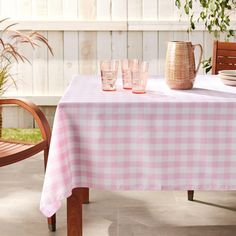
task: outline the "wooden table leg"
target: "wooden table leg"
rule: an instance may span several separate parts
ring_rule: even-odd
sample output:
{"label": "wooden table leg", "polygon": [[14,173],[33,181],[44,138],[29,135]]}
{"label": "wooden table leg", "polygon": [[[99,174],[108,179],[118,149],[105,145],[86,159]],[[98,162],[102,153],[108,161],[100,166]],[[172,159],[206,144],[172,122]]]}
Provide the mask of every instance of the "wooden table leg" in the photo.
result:
{"label": "wooden table leg", "polygon": [[84,199],[83,198],[83,194],[85,190],[82,188],[75,188],[74,190],[73,188],[72,195],[68,198],[67,199],[67,236],[82,236],[82,203]]}
{"label": "wooden table leg", "polygon": [[82,203],[85,204],[89,204],[89,188],[81,188],[82,190]]}
{"label": "wooden table leg", "polygon": [[48,222],[48,227],[51,232],[55,232],[56,230],[56,214],[55,214],[49,218],[47,218]]}
{"label": "wooden table leg", "polygon": [[193,201],[194,197],[194,190],[189,190],[187,191],[188,195],[188,199],[189,201]]}

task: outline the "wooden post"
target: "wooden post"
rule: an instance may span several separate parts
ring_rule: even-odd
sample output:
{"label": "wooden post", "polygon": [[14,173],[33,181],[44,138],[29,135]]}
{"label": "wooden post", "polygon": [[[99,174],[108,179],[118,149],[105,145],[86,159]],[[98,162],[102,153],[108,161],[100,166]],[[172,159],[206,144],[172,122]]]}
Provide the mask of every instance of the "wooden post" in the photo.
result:
{"label": "wooden post", "polygon": [[217,57],[218,45],[218,41],[214,41],[213,47],[213,51],[212,64],[212,74],[215,75],[218,73],[217,66]]}
{"label": "wooden post", "polygon": [[0,108],[0,138],[2,138],[2,134],[3,124],[3,117],[2,112],[3,110],[1,105]]}
{"label": "wooden post", "polygon": [[81,188],[82,192],[82,204],[89,204],[89,188]]}
{"label": "wooden post", "polygon": [[82,236],[82,209],[83,195],[84,189],[82,188],[75,188],[74,190],[73,188],[72,195],[68,198],[67,199],[67,236]]}
{"label": "wooden post", "polygon": [[188,199],[189,201],[193,201],[194,195],[194,190],[188,190],[187,194],[188,192]]}

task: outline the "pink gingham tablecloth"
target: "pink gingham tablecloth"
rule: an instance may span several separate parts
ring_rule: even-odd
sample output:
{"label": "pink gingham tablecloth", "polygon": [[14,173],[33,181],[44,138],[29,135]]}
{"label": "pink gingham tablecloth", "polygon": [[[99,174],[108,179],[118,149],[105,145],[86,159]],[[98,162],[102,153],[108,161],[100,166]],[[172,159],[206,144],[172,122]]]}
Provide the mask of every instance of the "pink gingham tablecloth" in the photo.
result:
{"label": "pink gingham tablecloth", "polygon": [[236,190],[236,87],[224,86],[217,76],[198,76],[193,90],[179,91],[171,90],[167,87],[163,78],[150,78],[148,82],[148,90],[146,94],[138,95],[122,89],[121,79],[118,83],[118,90],[114,92],[101,92],[101,83],[99,77],[78,76],[74,78],[58,105],[53,128],[49,157],[41,199],[40,209],[46,216],[50,216],[58,210],[61,204],[61,200],[70,196],[73,188],[78,187],[84,187],[114,190],[185,190],[189,189],[212,190]]}

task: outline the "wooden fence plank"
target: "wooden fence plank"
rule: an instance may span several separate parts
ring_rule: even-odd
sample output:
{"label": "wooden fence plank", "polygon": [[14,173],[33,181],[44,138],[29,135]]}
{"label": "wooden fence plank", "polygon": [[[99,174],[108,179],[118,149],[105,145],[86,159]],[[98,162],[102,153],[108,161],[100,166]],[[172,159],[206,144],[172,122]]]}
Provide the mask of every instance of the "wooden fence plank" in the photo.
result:
{"label": "wooden fence plank", "polygon": [[[127,32],[120,32],[114,31],[116,32],[112,32],[112,58],[115,59],[121,59],[128,58],[127,45],[128,44],[127,37]],[[121,70],[118,71],[118,76],[121,76]]]}
{"label": "wooden fence plank", "polygon": [[[80,32],[79,35],[79,72],[82,74],[96,74],[97,72],[97,59],[96,61],[97,54],[96,56],[97,50],[97,33],[95,32]],[[83,20],[95,20],[97,15],[96,8],[96,0],[78,0],[78,14],[80,19]]]}
{"label": "wooden fence plank", "polygon": [[95,20],[96,18],[96,0],[78,0],[78,15],[80,20]]}
{"label": "wooden fence plank", "polygon": [[[48,93],[54,95],[62,94],[64,90],[64,85],[63,66],[64,68],[63,61],[64,61],[63,54],[63,44],[64,36],[63,32],[57,31],[59,32],[48,32],[48,40],[50,45],[53,45],[53,51],[54,55],[48,54]],[[62,16],[63,12],[63,1],[61,0],[51,0],[47,2],[48,11],[48,15],[51,17],[55,17],[56,18],[60,16]]]}
{"label": "wooden fence plank", "polygon": [[[100,74],[100,61],[106,59],[111,59],[112,55],[112,47],[111,36],[111,32],[98,32],[97,35],[97,73]],[[106,45],[105,47],[103,46]]]}
{"label": "wooden fence plank", "polygon": [[62,0],[48,0],[47,3],[48,16],[51,17],[61,17],[63,13],[63,4]]}
{"label": "wooden fence plank", "polygon": [[78,16],[78,1],[76,0],[63,0],[62,4],[63,8],[63,14],[64,18],[77,18]]}
{"label": "wooden fence plank", "polygon": [[64,89],[66,88],[74,75],[79,73],[79,33],[77,32],[72,31],[70,32],[64,32],[64,46],[63,44],[64,52]]}
{"label": "wooden fence plank", "polygon": [[120,20],[122,21],[127,20],[127,3],[128,5],[127,1],[129,0],[112,0],[112,20]]}
{"label": "wooden fence plank", "polygon": [[2,0],[1,3],[0,14],[1,12],[1,18],[10,17],[12,18],[16,16],[17,14],[17,0]]}
{"label": "wooden fence plank", "polygon": [[18,121],[16,123],[15,121],[16,128],[33,128],[34,119],[33,118],[31,114],[27,111],[19,107],[18,106],[17,113],[17,117],[16,117]]}
{"label": "wooden fence plank", "polygon": [[128,20],[138,20],[142,19],[142,0],[130,0],[126,3],[128,3]]}
{"label": "wooden fence plank", "polygon": [[79,35],[79,73],[84,74],[96,74],[97,72],[97,54],[96,56],[97,50],[97,33],[95,32],[80,32]]}
{"label": "wooden fence plank", "polygon": [[174,41],[189,41],[189,33],[186,31],[175,31],[174,34],[173,38],[174,36]]}
{"label": "wooden fence plank", "polygon": [[[48,94],[48,52],[44,45],[39,46],[41,47],[35,49],[33,55],[33,95],[44,95]],[[45,36],[46,38],[47,36],[47,32],[38,32]]]}
{"label": "wooden fence plank", "polygon": [[[170,20],[166,21],[147,21],[143,20],[133,21],[124,21],[120,20],[114,21],[103,20],[105,21],[93,20],[80,20],[72,18],[72,19],[40,18],[37,17],[31,20],[27,19],[16,19],[10,20],[6,23],[15,23],[16,21],[20,24],[15,25],[13,28],[17,30],[30,30],[43,31],[128,31],[168,31],[166,32],[173,31],[186,31],[189,25],[188,22],[174,21]],[[203,24],[199,24],[195,32],[201,32],[206,30]],[[232,24],[232,29],[236,31],[236,23],[235,20]],[[6,24],[2,23],[0,26],[0,30],[5,29]]]}
{"label": "wooden fence plank", "polygon": [[143,20],[157,20],[158,18],[158,2],[157,0],[153,0],[149,1],[151,0],[146,1],[148,0],[143,0],[142,3],[142,15]]}
{"label": "wooden fence plank", "polygon": [[18,107],[14,106],[10,107],[5,106],[4,108],[3,106],[3,127],[6,128],[14,128],[18,127]]}
{"label": "wooden fence plank", "polygon": [[174,7],[173,3],[174,4],[173,0],[160,0],[158,1],[159,5],[158,7],[159,11],[158,13],[159,19],[160,20],[164,21],[169,20],[173,20],[175,18],[174,13]]}
{"label": "wooden fence plank", "polygon": [[115,59],[122,58],[126,58],[128,57],[127,50],[127,43],[128,45],[127,36],[127,32],[115,31],[113,32],[112,33],[112,58]]}
{"label": "wooden fence plank", "polygon": [[[143,60],[148,61],[149,63],[149,75],[153,75],[157,74],[158,68],[158,32],[152,32],[146,31],[148,32],[143,32]],[[150,20],[157,21],[158,17],[158,1],[156,0],[149,1],[143,0],[142,3],[142,16],[143,20]]]}
{"label": "wooden fence plank", "polygon": [[159,32],[159,54],[158,59],[159,57],[159,63],[158,61],[159,66],[158,75],[164,75],[165,71],[165,65],[166,53],[168,42],[169,41],[173,41],[174,35],[174,33],[172,32]]}
{"label": "wooden fence plank", "polygon": [[17,3],[17,16],[22,19],[22,18],[26,18],[26,19],[31,17],[32,15],[32,0],[18,0]]}
{"label": "wooden fence plank", "polygon": [[128,58],[133,59],[131,58],[136,58],[142,60],[143,58],[143,33],[141,32],[128,32]]}
{"label": "wooden fence plank", "polygon": [[32,16],[37,17],[42,17],[47,16],[47,0],[32,0]]}
{"label": "wooden fence plank", "polygon": [[110,20],[111,18],[111,6],[112,2],[111,1],[113,0],[97,0],[97,20]]}
{"label": "wooden fence plank", "polygon": [[[18,90],[17,88],[18,95],[32,95],[33,93],[33,69],[32,64],[27,63],[28,62],[22,63],[24,62],[19,62],[18,66],[18,70],[17,75],[18,75],[17,84]],[[32,63],[33,63],[33,48],[29,45],[23,44],[19,49],[20,53],[21,53]],[[23,32],[26,33],[28,32]]]}
{"label": "wooden fence plank", "polygon": [[143,60],[148,61],[149,63],[149,74],[152,75],[156,75],[158,72],[158,48],[159,44],[158,39],[158,33],[156,32],[144,32],[143,35]]}
{"label": "wooden fence plank", "polygon": [[63,69],[64,65],[63,64],[63,33],[61,32],[48,32],[48,38],[49,44],[53,44],[53,48],[54,56],[50,55],[49,53],[48,60],[48,93],[52,95],[56,95],[61,94],[64,92],[64,88]]}

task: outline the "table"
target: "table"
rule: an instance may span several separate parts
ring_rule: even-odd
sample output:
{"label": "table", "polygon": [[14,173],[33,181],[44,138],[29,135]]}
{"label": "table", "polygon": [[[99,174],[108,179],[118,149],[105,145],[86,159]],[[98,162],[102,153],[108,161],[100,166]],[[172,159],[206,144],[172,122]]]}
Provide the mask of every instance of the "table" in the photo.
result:
{"label": "table", "polygon": [[40,206],[41,211],[47,216],[54,214],[61,206],[61,200],[68,198],[68,236],[82,235],[82,210],[81,205],[84,200],[82,195],[88,197],[86,188],[93,188],[113,190],[236,190],[236,137],[236,88],[223,85],[218,76],[197,76],[193,90],[175,91],[168,88],[163,78],[159,77],[149,78],[147,92],[141,96],[122,89],[121,78],[118,82],[118,88],[116,92],[102,92],[100,78],[95,76],[76,76],[72,81],[58,105],[55,116],[48,162],[42,194]]}

